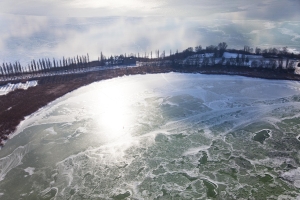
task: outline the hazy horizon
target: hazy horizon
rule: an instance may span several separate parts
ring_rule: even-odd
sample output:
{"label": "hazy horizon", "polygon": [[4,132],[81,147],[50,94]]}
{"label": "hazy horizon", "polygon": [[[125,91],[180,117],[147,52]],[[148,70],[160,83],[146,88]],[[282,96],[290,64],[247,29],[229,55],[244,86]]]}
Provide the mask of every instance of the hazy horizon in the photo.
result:
{"label": "hazy horizon", "polygon": [[167,0],[163,1],[153,0],[145,2],[135,0],[119,1],[103,1],[89,0],[85,1],[71,0],[60,1],[54,0],[35,1],[31,0],[22,1],[18,0],[5,0],[0,2],[0,25],[2,29],[0,36],[0,62],[12,62],[17,60],[25,64],[30,60],[47,57],[63,58],[62,56],[73,56],[89,53],[92,60],[96,59],[102,50],[106,55],[126,53],[138,53],[143,54],[157,49],[168,51],[183,50],[188,47],[199,45],[206,46],[224,41],[228,43],[230,48],[242,48],[245,44],[254,47],[258,46],[263,48],[288,46],[291,50],[300,51],[300,45],[300,14],[298,10],[300,2],[293,0],[281,1],[277,0],[259,1],[232,1],[228,2],[212,1],[187,1],[179,0],[173,1]]}

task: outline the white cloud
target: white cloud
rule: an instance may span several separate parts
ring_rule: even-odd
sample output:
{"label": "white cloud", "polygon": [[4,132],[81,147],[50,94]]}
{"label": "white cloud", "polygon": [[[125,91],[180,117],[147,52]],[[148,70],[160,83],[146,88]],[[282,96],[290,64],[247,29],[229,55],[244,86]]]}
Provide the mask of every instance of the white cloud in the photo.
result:
{"label": "white cloud", "polygon": [[27,15],[73,17],[80,17],[127,16],[149,16],[182,17],[196,17],[206,19],[218,18],[225,19],[243,20],[252,19],[262,19],[271,21],[284,20],[299,20],[300,12],[299,14],[300,1],[296,0],[266,0],[262,2],[261,0],[254,0],[250,1],[244,0],[233,0],[229,1],[211,0],[146,0],[110,0],[108,1],[100,0],[19,0],[0,0],[0,13],[8,13],[18,15]]}
{"label": "white cloud", "polygon": [[77,8],[109,8],[113,9],[118,8],[142,8],[147,8],[147,7],[151,8],[159,3],[159,2],[144,1],[134,0],[112,0],[108,1],[90,0],[83,0],[85,1],[79,0],[72,0],[70,4],[71,5]]}
{"label": "white cloud", "polygon": [[[0,50],[0,58],[4,61],[13,61],[22,58],[27,62],[32,59],[38,59],[44,57],[53,57],[60,58],[63,56],[70,56],[81,55],[89,53],[91,58],[96,59],[102,50],[107,56],[125,53],[138,53],[142,54],[159,49],[168,51],[172,49],[173,53],[176,49],[181,50],[191,45],[194,46],[198,44],[200,35],[194,36],[195,32],[191,31],[191,28],[196,25],[187,24],[178,19],[173,19],[156,17],[148,18],[128,18],[118,17],[106,18],[66,19],[62,20],[46,18],[38,20],[38,17],[22,17],[14,16],[10,21],[13,25],[9,27],[5,34],[0,34],[0,41],[3,45]],[[11,58],[10,56],[16,56]]]}
{"label": "white cloud", "polygon": [[276,27],[275,23],[271,22],[265,22],[264,25],[265,29],[272,29]]}
{"label": "white cloud", "polygon": [[168,51],[177,49],[182,50],[187,47],[200,44],[204,46],[224,41],[233,47],[246,45],[278,42],[278,35],[273,32],[278,32],[279,22],[287,20],[297,24],[293,27],[285,27],[281,30],[286,42],[291,36],[294,41],[298,41],[297,28],[298,21],[292,21],[299,18],[300,1],[286,0],[287,1],[271,0],[262,1],[256,0],[251,1],[241,0],[222,1],[218,0],[150,0],[146,1],[138,0],[112,0],[108,1],[100,0],[0,0],[0,61],[15,60],[26,60],[34,58],[49,57],[73,56],[79,54],[84,54],[88,52],[96,56],[101,50],[107,54],[117,54],[122,53],[152,51],[159,49]]}
{"label": "white cloud", "polygon": [[300,35],[297,33],[296,33],[292,30],[285,28],[280,28],[281,33],[287,35],[292,36],[292,39],[291,40],[295,42],[296,41],[299,39],[300,39]]}

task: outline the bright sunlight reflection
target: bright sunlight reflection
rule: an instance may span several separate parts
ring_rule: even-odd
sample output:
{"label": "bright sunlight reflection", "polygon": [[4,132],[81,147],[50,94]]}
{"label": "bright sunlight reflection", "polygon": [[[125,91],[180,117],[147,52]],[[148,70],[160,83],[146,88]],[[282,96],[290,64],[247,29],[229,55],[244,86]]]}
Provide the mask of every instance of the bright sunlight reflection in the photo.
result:
{"label": "bright sunlight reflection", "polygon": [[136,112],[130,105],[132,104],[130,96],[134,93],[134,88],[128,87],[128,85],[125,87],[120,84],[112,84],[102,88],[101,89],[98,94],[98,101],[96,107],[95,105],[95,110],[91,111],[95,114],[95,119],[96,125],[101,132],[104,133],[104,137],[109,140],[113,140],[115,141],[121,139],[130,137],[130,130],[136,118]]}

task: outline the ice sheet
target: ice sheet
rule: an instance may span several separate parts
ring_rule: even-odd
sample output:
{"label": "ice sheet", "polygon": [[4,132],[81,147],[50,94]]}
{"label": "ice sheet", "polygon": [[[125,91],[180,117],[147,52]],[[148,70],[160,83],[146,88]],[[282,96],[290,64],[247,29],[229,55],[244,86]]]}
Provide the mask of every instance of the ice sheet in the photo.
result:
{"label": "ice sheet", "polygon": [[[128,196],[139,199],[146,198],[154,199],[166,195],[177,195],[183,198],[212,198],[216,195],[225,199],[248,198],[250,194],[255,199],[262,197],[283,197],[290,198],[299,196],[299,192],[293,188],[300,186],[297,176],[299,165],[298,161],[300,144],[299,140],[300,98],[299,92],[300,82],[268,80],[235,76],[167,73],[169,74],[141,75],[124,77],[98,82],[83,87],[58,99],[27,118],[19,127],[14,137],[9,140],[0,152],[0,156],[6,159],[15,153],[14,149],[29,144],[31,148],[22,156],[14,159],[13,164],[3,175],[4,180],[15,181],[12,171],[21,173],[30,179],[29,185],[39,180],[49,184],[42,187],[34,187],[34,192],[24,191],[29,199],[34,194],[42,198],[52,194],[58,198],[76,198],[84,194],[91,199]],[[0,188],[6,188],[5,181],[0,181]],[[268,136],[256,135],[267,130]],[[11,193],[0,190],[5,197]],[[275,178],[282,176],[282,182]],[[19,182],[28,181],[19,178]],[[284,192],[279,188],[284,188]]]}

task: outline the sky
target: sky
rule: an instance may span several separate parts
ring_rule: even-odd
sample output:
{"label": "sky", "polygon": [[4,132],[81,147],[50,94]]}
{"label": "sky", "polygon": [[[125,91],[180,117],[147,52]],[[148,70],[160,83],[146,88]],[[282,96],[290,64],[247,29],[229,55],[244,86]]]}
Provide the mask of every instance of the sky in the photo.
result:
{"label": "sky", "polygon": [[300,0],[235,0],[226,1],[214,0],[112,0],[108,1],[100,0],[2,0],[0,3],[0,11],[2,14],[23,15],[27,15],[55,17],[92,17],[115,16],[134,16],[138,17],[143,16],[187,17],[204,17],[223,18],[239,20],[260,20],[283,21],[295,21],[299,20],[300,13],[299,15]]}
{"label": "sky", "polygon": [[60,58],[64,56],[74,56],[89,53],[95,60],[102,50],[105,55],[127,53],[148,53],[157,49],[169,51],[182,50],[190,46],[216,44],[220,42],[227,42],[231,48],[241,48],[245,45],[266,47],[275,46],[273,47],[287,46],[295,50],[300,50],[300,0],[254,0],[250,1],[242,0],[232,0],[228,1],[212,0],[114,0],[107,1],[100,0],[0,0],[0,62],[10,62],[18,60],[23,63],[27,63],[32,59],[48,57]]}

